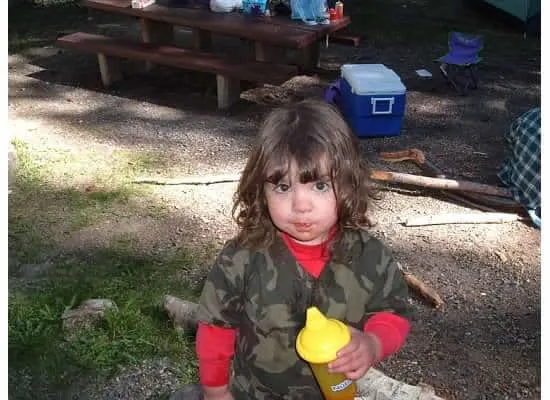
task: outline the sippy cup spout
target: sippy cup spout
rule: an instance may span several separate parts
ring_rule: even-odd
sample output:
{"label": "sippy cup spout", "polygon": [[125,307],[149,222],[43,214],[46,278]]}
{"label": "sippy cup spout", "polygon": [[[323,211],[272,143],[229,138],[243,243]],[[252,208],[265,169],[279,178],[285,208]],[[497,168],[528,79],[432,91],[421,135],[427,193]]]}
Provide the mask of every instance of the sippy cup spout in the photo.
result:
{"label": "sippy cup spout", "polygon": [[325,326],[327,322],[327,318],[319,311],[317,307],[309,307],[306,312],[306,329],[316,330],[320,330]]}

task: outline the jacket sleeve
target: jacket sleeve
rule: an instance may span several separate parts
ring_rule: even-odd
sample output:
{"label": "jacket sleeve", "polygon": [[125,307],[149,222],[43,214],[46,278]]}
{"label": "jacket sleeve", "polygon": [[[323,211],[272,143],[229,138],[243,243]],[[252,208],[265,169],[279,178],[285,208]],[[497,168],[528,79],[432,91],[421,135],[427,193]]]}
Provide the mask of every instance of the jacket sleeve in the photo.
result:
{"label": "jacket sleeve", "polygon": [[226,243],[216,260],[208,275],[201,294],[200,299],[197,320],[205,324],[228,328],[238,328],[243,309],[242,299],[244,287],[244,272],[249,260],[249,254],[248,250],[241,249],[236,246],[234,242],[231,241]]}

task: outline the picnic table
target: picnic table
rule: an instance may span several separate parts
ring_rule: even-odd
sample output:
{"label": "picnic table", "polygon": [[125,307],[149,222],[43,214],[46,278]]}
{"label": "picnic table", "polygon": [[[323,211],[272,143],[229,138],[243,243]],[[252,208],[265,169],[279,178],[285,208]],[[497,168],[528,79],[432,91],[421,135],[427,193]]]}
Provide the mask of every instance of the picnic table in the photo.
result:
{"label": "picnic table", "polygon": [[[141,42],[80,32],[70,34],[60,38],[55,42],[59,46],[97,53],[102,81],[106,87],[121,78],[118,61],[121,57],[145,61],[148,69],[157,64],[216,74],[218,89],[218,107],[225,110],[240,97],[240,81],[279,84],[300,73],[310,71],[318,65],[320,44],[330,35],[347,27],[351,23],[350,18],[346,16],[329,24],[309,25],[300,21],[291,20],[288,16],[256,16],[237,12],[225,13],[215,13],[208,9],[186,8],[177,0],[160,0],[144,8],[132,8],[130,0],[83,0],[81,5],[89,9],[129,16],[139,19]],[[212,51],[212,34],[234,37],[253,44],[253,60],[238,59],[231,55]],[[181,27],[191,30],[193,37],[191,50],[174,46],[174,27]],[[286,49],[296,49],[300,55],[298,63],[291,64],[284,56]]]}

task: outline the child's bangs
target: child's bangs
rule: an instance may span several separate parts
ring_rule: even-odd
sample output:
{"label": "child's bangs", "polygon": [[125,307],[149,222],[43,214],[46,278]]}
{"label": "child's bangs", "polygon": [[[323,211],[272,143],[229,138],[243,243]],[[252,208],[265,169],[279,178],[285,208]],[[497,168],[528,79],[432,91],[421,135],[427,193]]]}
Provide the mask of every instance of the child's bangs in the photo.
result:
{"label": "child's bangs", "polygon": [[296,163],[297,171],[293,171],[297,176],[300,183],[307,183],[329,178],[331,177],[331,171],[332,167],[329,162],[329,158],[324,150],[318,149],[311,149],[303,152],[284,149],[287,151],[276,152],[272,153],[267,161],[265,171],[266,181],[270,183],[277,184],[286,178],[291,181],[296,177],[292,176],[288,176],[292,163]]}

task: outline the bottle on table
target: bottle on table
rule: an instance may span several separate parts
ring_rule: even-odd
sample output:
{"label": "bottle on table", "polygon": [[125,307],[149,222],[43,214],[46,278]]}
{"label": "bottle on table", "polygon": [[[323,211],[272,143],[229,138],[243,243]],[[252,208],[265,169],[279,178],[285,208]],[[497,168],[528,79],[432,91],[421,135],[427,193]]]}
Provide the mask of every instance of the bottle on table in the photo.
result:
{"label": "bottle on table", "polygon": [[337,19],[342,19],[344,16],[344,5],[342,1],[338,0],[335,4],[335,8]]}

